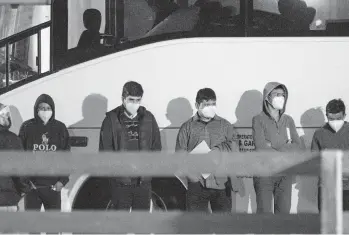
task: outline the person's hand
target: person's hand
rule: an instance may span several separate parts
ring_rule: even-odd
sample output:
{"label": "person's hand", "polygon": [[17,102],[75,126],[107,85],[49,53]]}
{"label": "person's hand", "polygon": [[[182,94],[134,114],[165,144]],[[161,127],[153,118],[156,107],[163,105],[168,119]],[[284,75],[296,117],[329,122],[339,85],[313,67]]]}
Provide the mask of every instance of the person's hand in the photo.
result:
{"label": "person's hand", "polygon": [[272,145],[270,141],[267,141],[266,144],[268,147],[272,147]]}
{"label": "person's hand", "polygon": [[59,180],[52,188],[54,191],[60,192],[64,186]]}

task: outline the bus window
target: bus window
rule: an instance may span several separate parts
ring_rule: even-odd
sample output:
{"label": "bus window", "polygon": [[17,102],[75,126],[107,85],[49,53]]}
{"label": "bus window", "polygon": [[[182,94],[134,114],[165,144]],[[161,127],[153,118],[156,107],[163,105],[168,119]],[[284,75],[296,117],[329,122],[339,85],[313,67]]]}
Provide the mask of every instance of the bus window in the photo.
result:
{"label": "bus window", "polygon": [[[151,31],[146,34],[145,37],[169,33],[184,32],[189,32],[196,36],[242,36],[241,24],[239,20],[240,8],[240,0],[190,0],[186,1],[186,4],[181,5],[182,1],[166,0],[167,4],[167,9],[165,5],[162,11],[157,7],[156,14],[161,16],[157,16],[156,19],[160,18],[160,20],[156,20],[154,26]],[[158,1],[161,2],[160,0],[153,0],[153,3]],[[161,13],[165,14],[162,17]]]}
{"label": "bus window", "polygon": [[[252,32],[250,36],[269,36],[279,32],[282,33],[286,33],[285,36],[325,36],[326,34],[327,25],[341,23],[344,21],[349,20],[349,1],[337,0],[330,1],[326,0],[253,0],[253,21],[251,26]],[[332,32],[332,36],[336,36],[341,32]]]}
{"label": "bus window", "polygon": [[99,32],[104,34],[105,26],[105,21],[106,17],[105,12],[105,2],[100,0],[68,0],[68,49],[71,49],[77,47],[81,36],[83,32],[87,29],[84,23],[83,17],[86,10],[91,9],[95,9],[99,11],[101,15],[101,22]]}
{"label": "bus window", "polygon": [[240,0],[134,0],[130,1],[114,0],[68,0],[68,52],[59,55],[55,57],[54,65],[56,70],[62,69],[76,64],[118,51],[138,46],[163,40],[176,39],[186,37],[203,37],[207,36],[214,37],[228,36],[232,37],[245,35],[240,14]]}

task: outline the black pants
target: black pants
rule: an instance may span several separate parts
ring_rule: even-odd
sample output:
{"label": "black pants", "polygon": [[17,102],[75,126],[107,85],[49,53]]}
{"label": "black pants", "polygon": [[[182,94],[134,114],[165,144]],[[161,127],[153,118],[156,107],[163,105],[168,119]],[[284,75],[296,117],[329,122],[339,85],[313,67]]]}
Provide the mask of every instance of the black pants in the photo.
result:
{"label": "black pants", "polygon": [[25,210],[40,210],[43,203],[45,210],[60,210],[61,208],[61,193],[53,190],[50,188],[40,188],[42,189],[33,190],[25,196]]}
{"label": "black pants", "polygon": [[143,210],[150,211],[151,189],[151,184],[146,184],[134,185],[120,185],[112,184],[112,193],[111,191],[112,197],[113,209],[118,210],[130,210],[131,206],[133,210]]}
{"label": "black pants", "polygon": [[204,212],[209,212],[208,203],[210,202],[212,212],[231,212],[232,208],[232,200],[230,195],[228,195],[225,189],[220,190],[218,189],[211,189],[203,187],[199,181],[195,183],[188,183],[187,198],[187,210],[191,212],[199,211]]}
{"label": "black pants", "polygon": [[[349,190],[344,190],[343,193],[343,210],[345,211],[349,211]],[[318,189],[318,209],[320,213],[321,211],[321,186],[319,186]]]}

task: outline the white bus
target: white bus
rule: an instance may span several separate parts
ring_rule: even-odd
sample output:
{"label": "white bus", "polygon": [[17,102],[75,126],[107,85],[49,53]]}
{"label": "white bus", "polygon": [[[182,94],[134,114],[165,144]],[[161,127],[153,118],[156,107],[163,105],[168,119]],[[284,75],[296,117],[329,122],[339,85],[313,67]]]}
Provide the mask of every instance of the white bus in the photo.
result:
{"label": "white bus", "polygon": [[[139,82],[145,90],[143,103],[155,116],[161,129],[163,152],[174,152],[175,140],[180,125],[195,113],[195,95],[200,88],[209,87],[216,91],[217,97],[218,113],[235,125],[239,134],[241,151],[253,151],[254,146],[251,134],[251,119],[262,110],[262,89],[267,82],[278,80],[289,88],[289,98],[286,112],[293,117],[299,132],[308,148],[314,131],[325,123],[324,107],[330,99],[341,98],[349,105],[347,74],[349,63],[346,59],[349,52],[349,7],[347,1],[331,0],[309,0],[305,1],[289,0],[176,0],[134,0],[130,1],[114,0],[61,0],[48,6],[50,10],[36,11],[51,15],[50,21],[0,41],[3,53],[2,87],[0,91],[0,102],[11,105],[14,121],[12,130],[17,133],[22,122],[32,117],[33,106],[36,99],[42,92],[51,95],[56,103],[56,117],[69,127],[74,152],[98,152],[99,133],[101,124],[106,112],[120,105],[122,85],[131,79]],[[107,209],[110,205],[107,179],[77,175],[72,177],[64,193],[63,209],[69,211],[75,209]],[[153,203],[157,208],[171,210],[185,210],[185,188],[176,177],[169,179],[155,179],[153,183]],[[294,180],[291,213],[304,212],[317,212],[317,178],[295,176]],[[255,195],[251,178],[244,178],[247,192],[245,197],[236,196],[233,210],[251,213],[255,212]],[[27,56],[19,60],[18,50],[12,49],[27,39]],[[84,24],[83,16],[87,9],[87,17]],[[43,0],[42,4],[51,3]],[[39,18],[44,15],[33,15]]]}

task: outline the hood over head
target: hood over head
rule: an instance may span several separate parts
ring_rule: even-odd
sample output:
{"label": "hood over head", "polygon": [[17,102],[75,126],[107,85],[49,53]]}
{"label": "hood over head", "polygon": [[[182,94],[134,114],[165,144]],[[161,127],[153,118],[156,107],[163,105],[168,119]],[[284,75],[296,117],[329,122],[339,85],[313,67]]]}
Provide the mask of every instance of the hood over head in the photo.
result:
{"label": "hood over head", "polygon": [[270,116],[270,110],[268,104],[272,100],[269,100],[269,96],[272,91],[276,88],[280,88],[284,90],[285,92],[285,102],[284,107],[281,111],[280,109],[280,117],[283,113],[284,114],[286,108],[288,97],[288,91],[285,85],[278,82],[270,82],[268,83],[267,83],[263,91],[263,112]]}
{"label": "hood over head", "polygon": [[11,115],[9,106],[7,106],[3,104],[0,103],[0,131],[5,130],[7,130],[11,128],[12,123],[11,119]]}
{"label": "hood over head", "polygon": [[49,104],[52,110],[52,116],[50,120],[56,119],[55,118],[55,104],[53,100],[50,96],[46,94],[41,94],[37,99],[34,106],[34,116],[36,120],[41,120],[39,116],[38,115],[38,110],[39,104],[44,103],[45,103]]}

